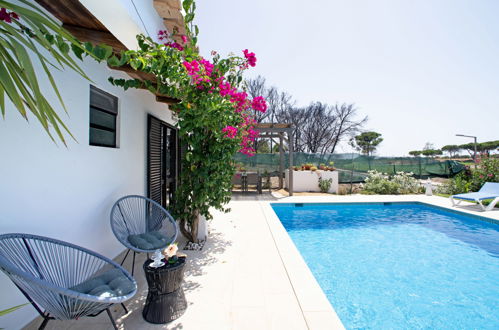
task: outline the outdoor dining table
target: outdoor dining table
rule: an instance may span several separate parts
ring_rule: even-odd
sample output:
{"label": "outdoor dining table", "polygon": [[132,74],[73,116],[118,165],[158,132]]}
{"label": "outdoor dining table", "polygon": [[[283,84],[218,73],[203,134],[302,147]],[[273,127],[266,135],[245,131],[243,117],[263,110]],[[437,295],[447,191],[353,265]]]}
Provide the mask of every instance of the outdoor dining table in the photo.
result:
{"label": "outdoor dining table", "polygon": [[149,267],[153,260],[149,259],[144,263],[143,267],[148,285],[149,289],[145,305],[143,311],[143,317],[147,322],[157,324],[162,324],[170,322],[180,317],[185,312],[187,305],[184,292],[181,286],[183,278],[185,263],[185,257],[179,257],[177,262],[173,264],[165,263],[165,265],[157,268]]}

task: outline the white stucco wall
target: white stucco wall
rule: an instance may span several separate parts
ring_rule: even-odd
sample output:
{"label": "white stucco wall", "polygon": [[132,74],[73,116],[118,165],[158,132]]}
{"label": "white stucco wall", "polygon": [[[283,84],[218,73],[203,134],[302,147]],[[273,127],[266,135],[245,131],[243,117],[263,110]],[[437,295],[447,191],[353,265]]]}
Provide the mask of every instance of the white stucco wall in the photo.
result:
{"label": "white stucco wall", "polygon": [[[87,60],[82,66],[95,85],[119,98],[119,114],[120,136],[118,149],[89,146],[89,87],[91,83],[71,72],[53,72],[68,110],[68,116],[61,109],[60,114],[77,141],[68,138],[68,147],[52,142],[39,123],[31,115],[29,124],[20,116],[12,105],[8,103],[5,120],[0,118],[0,233],[21,232],[47,236],[71,242],[83,246],[112,258],[124,250],[110,231],[109,214],[112,205],[119,197],[129,194],[146,194],[146,148],[147,114],[150,113],[165,121],[172,123],[171,113],[165,104],[156,102],[154,95],[144,90],[125,90],[111,85],[107,80],[110,75],[127,77],[122,73],[108,69],[106,65]],[[27,302],[5,275],[0,273],[0,310]],[[27,306],[0,319],[0,328],[17,329],[29,322],[37,315],[31,306]],[[47,91],[48,101],[57,106],[57,101],[46,80],[41,80]]]}
{"label": "white stucco wall", "polygon": [[[315,171],[293,171],[293,192],[321,192],[318,183],[319,177],[326,180],[332,179],[331,185],[328,191],[330,193],[337,193],[339,185],[339,178],[338,171],[325,171],[319,170]],[[288,168],[285,172],[285,187],[289,189],[289,171]]]}
{"label": "white stucco wall", "polygon": [[108,30],[126,46],[130,49],[137,49],[136,34],[143,34],[150,37],[154,40],[158,41],[157,36],[158,31],[165,29],[163,21],[153,6],[153,0],[79,0],[99,21],[105,25]]}

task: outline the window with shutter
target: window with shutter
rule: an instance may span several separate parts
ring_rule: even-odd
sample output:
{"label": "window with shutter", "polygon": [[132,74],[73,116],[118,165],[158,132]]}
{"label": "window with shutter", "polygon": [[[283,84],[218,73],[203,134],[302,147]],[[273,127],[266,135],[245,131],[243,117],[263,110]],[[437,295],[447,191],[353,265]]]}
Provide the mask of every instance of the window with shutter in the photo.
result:
{"label": "window with shutter", "polygon": [[118,98],[93,86],[90,86],[90,107],[89,144],[93,146],[116,148],[117,146],[117,127],[118,105]]}

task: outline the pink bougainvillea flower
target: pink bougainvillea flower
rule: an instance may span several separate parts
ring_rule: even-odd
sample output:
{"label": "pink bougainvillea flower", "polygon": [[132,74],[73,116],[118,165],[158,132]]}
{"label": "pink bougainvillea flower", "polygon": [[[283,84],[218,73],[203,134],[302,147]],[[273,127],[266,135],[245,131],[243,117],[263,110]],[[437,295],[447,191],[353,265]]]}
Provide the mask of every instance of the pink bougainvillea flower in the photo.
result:
{"label": "pink bougainvillea flower", "polygon": [[250,52],[246,49],[244,50],[243,51],[244,55],[247,60],[249,65],[255,68],[257,59],[255,53],[251,52]]}
{"label": "pink bougainvillea flower", "polygon": [[179,43],[175,42],[170,42],[163,44],[168,47],[174,48],[180,51],[183,51],[184,50],[183,45],[182,47]]}
{"label": "pink bougainvillea flower", "polygon": [[183,35],[181,37],[182,42],[185,44],[189,41],[188,40],[187,36]]}
{"label": "pink bougainvillea flower", "polygon": [[12,21],[12,14],[15,14],[17,17],[17,14],[10,12],[12,13],[7,12],[6,8],[1,8],[0,11],[0,21],[4,21],[8,23],[11,23]]}
{"label": "pink bougainvillea flower", "polygon": [[185,67],[187,71],[190,76],[196,76],[200,69],[199,64],[196,60],[194,60],[190,62],[186,61],[183,62],[183,66]]}
{"label": "pink bougainvillea flower", "polygon": [[248,134],[248,138],[253,141],[254,140],[258,137],[259,133],[260,132],[253,130],[255,129],[250,128],[247,130]]}
{"label": "pink bougainvillea flower", "polygon": [[203,66],[207,75],[210,76],[211,76],[214,68],[214,66],[210,61],[206,60],[203,58],[201,58],[200,62]]}
{"label": "pink bougainvillea flower", "polygon": [[236,137],[238,132],[238,129],[235,127],[228,125],[230,126],[226,126],[223,130],[222,128],[222,132],[226,133],[226,137],[232,138],[232,139]]}
{"label": "pink bougainvillea flower", "polygon": [[220,95],[223,97],[227,96],[232,94],[232,88],[229,82],[221,82],[219,83]]}
{"label": "pink bougainvillea flower", "polygon": [[265,100],[262,96],[257,96],[259,97],[255,97],[252,101],[252,103],[251,105],[254,110],[259,111],[263,113],[265,113],[267,109],[267,104]]}

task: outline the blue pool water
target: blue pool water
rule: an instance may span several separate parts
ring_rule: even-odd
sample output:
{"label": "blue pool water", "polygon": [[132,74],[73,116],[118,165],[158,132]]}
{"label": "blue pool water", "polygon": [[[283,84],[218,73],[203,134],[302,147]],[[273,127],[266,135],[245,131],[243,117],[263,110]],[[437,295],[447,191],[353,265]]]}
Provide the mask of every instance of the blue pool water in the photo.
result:
{"label": "blue pool water", "polygon": [[499,225],[483,221],[476,218],[417,203],[365,204],[276,204],[272,206],[345,326],[350,329],[499,329]]}

